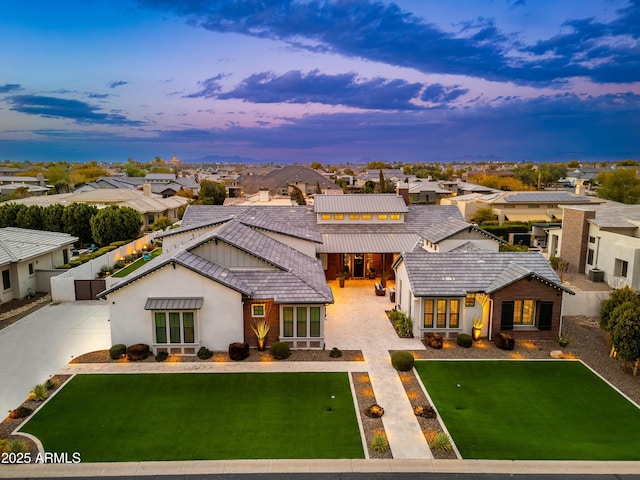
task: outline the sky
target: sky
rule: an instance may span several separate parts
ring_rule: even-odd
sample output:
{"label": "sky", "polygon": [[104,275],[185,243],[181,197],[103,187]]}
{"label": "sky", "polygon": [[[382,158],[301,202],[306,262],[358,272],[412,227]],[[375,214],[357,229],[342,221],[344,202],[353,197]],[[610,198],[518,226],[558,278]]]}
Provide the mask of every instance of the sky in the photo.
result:
{"label": "sky", "polygon": [[150,161],[157,156],[190,162],[211,161],[344,164],[381,160],[388,162],[536,161],[541,162],[640,160],[640,0],[316,0],[34,0],[0,3],[0,116],[0,161]]}

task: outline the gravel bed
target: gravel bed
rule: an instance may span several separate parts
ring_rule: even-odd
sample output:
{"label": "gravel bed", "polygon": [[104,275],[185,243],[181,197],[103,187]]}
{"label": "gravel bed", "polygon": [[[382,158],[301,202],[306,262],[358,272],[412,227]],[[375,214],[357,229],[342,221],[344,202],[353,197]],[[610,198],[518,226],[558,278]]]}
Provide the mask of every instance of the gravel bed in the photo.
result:
{"label": "gravel bed", "polygon": [[384,452],[377,452],[370,447],[371,442],[375,434],[381,434],[386,435],[381,417],[377,418],[368,417],[365,413],[365,409],[377,403],[368,373],[364,372],[353,372],[351,376],[354,387],[360,417],[370,459],[389,459],[393,458],[391,448]]}

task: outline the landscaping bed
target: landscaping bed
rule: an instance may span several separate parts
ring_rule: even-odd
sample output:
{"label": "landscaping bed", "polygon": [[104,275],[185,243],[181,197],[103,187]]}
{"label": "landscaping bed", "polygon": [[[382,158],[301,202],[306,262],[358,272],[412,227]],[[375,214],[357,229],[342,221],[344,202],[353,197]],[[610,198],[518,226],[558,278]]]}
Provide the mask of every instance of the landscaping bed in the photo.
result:
{"label": "landscaping bed", "polygon": [[365,409],[373,405],[377,405],[375,394],[372,387],[368,373],[364,372],[353,372],[351,376],[355,392],[363,430],[370,459],[389,459],[393,458],[390,447],[385,451],[378,451],[370,446],[375,435],[383,435],[386,440],[386,435],[382,419],[382,417],[370,417],[365,414]]}

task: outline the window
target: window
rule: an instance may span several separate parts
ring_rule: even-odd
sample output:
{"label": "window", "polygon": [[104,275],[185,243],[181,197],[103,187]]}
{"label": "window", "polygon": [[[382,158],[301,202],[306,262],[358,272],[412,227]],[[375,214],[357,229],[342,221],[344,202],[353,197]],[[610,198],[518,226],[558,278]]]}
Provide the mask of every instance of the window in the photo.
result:
{"label": "window", "polygon": [[475,294],[473,293],[467,293],[466,295],[465,302],[465,306],[468,307],[475,307]]}
{"label": "window", "polygon": [[68,249],[64,248],[62,252],[63,254],[63,263],[65,264],[69,263],[69,253]]}
{"label": "window", "polygon": [[531,209],[540,208],[540,205],[536,204],[529,204],[528,203],[527,208]]}
{"label": "window", "polygon": [[435,328],[439,329],[454,328],[459,328],[460,310],[460,299],[426,299],[424,302],[424,328]]}
{"label": "window", "polygon": [[349,216],[350,220],[354,220],[356,221],[360,219],[360,216],[357,214],[350,214]]}
{"label": "window", "polygon": [[387,220],[388,216],[387,214],[378,214],[377,216],[378,220]]}
{"label": "window", "polygon": [[342,214],[334,214],[334,220],[340,220],[340,221],[344,220],[344,215]]}
{"label": "window", "polygon": [[155,342],[159,344],[180,344],[185,343],[190,344],[195,343],[196,339],[195,328],[195,313],[192,311],[171,311],[165,312],[156,310],[153,314],[154,324]]}
{"label": "window", "polygon": [[10,275],[10,271],[7,269],[2,272],[3,289],[8,291],[11,287]]}
{"label": "window", "polygon": [[253,304],[252,307],[252,317],[265,317],[266,313],[265,312],[265,305],[263,304]]}
{"label": "window", "polygon": [[154,215],[148,215],[148,224],[151,225],[154,223]]}
{"label": "window", "polygon": [[321,307],[317,306],[284,306],[282,309],[282,337],[321,337]]}
{"label": "window", "polygon": [[514,310],[513,325],[534,325],[534,320],[535,302],[532,300],[516,300],[514,303]]}
{"label": "window", "polygon": [[370,214],[363,214],[362,217],[363,220],[370,220],[372,219],[372,215]]}
{"label": "window", "polygon": [[28,266],[28,271],[30,276],[34,275],[34,265],[33,263],[29,263]]}
{"label": "window", "polygon": [[625,277],[627,277],[628,269],[628,262],[620,259],[615,258],[614,272],[614,276]]}
{"label": "window", "polygon": [[321,216],[321,220],[327,221],[331,219],[331,215],[329,214],[322,214]]}
{"label": "window", "polygon": [[391,214],[390,217],[391,220],[400,220],[401,217],[400,214]]}
{"label": "window", "polygon": [[590,248],[589,248],[587,252],[587,264],[592,265],[594,264],[594,250]]}
{"label": "window", "polygon": [[591,236],[589,236],[589,240],[588,238],[589,243],[595,243],[595,237]]}

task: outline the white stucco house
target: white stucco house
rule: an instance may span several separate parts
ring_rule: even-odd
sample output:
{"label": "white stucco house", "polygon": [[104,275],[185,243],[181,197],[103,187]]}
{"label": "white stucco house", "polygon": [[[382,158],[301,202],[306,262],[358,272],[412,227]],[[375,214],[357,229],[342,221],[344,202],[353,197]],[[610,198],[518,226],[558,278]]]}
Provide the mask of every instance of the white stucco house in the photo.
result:
{"label": "white stucco house", "polygon": [[36,290],[36,276],[38,270],[50,270],[69,262],[71,249],[78,238],[66,233],[44,231],[11,227],[0,228],[0,270],[2,277],[2,288],[0,292],[0,301],[5,302],[10,300],[23,298]]}

